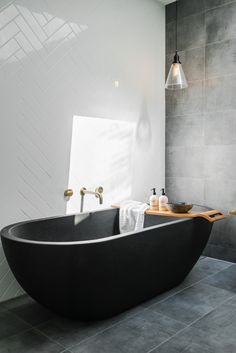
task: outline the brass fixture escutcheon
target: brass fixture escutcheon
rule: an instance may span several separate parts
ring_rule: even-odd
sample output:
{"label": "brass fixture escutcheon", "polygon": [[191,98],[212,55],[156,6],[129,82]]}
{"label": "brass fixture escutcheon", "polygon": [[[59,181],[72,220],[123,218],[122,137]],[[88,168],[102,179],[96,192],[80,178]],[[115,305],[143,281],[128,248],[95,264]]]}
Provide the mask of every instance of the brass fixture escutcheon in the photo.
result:
{"label": "brass fixture escutcheon", "polygon": [[64,196],[68,198],[72,197],[73,195],[73,190],[71,189],[66,189],[64,193]]}

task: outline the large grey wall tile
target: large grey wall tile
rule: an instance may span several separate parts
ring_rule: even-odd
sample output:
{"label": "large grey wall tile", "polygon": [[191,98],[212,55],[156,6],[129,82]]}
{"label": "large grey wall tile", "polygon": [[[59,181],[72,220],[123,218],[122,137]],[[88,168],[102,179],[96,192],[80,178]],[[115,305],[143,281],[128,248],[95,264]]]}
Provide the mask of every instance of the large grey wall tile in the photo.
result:
{"label": "large grey wall tile", "polygon": [[223,246],[223,247],[232,248],[236,248],[236,239],[235,235],[232,237],[230,237],[227,233],[227,238],[225,235],[226,233],[224,232],[220,232],[216,230],[213,230],[211,233],[210,239],[209,240],[209,244]]}
{"label": "large grey wall tile", "polygon": [[178,14],[181,20],[184,17],[188,16],[202,12],[205,8],[205,0],[191,0],[193,1],[185,0],[179,0],[178,3]]}
{"label": "large grey wall tile", "polygon": [[210,244],[208,243],[203,253],[206,256],[212,257],[228,261],[235,262],[236,262],[236,249],[234,248],[225,247],[218,245]]}
{"label": "large grey wall tile", "polygon": [[228,236],[232,238],[232,242],[234,237],[234,242],[236,242],[235,232],[236,226],[236,217],[234,216],[229,216],[220,222],[216,222],[214,225],[214,227],[218,232],[225,233],[223,232],[227,233]]}
{"label": "large grey wall tile", "polygon": [[236,217],[234,216],[228,216],[228,210],[225,211],[227,217],[223,220],[220,222],[216,222],[214,223],[210,238],[209,243],[213,245],[218,245],[229,248],[235,249],[235,253],[236,251],[236,239],[235,235],[236,223]]}
{"label": "large grey wall tile", "polygon": [[231,3],[229,2],[233,2],[236,0],[205,0],[205,9],[207,10],[217,7],[227,4]]}
{"label": "large grey wall tile", "polygon": [[[227,212],[236,208],[236,169],[235,165],[236,145],[236,74],[234,73],[236,64],[236,0],[203,0],[179,0],[179,48],[184,71],[186,75],[189,85],[188,89],[176,92],[166,91],[166,144],[167,148],[166,157],[166,187],[168,195],[171,199],[182,201],[188,200]],[[225,222],[219,222],[215,224],[211,235],[210,242],[205,251],[206,254],[231,261],[236,261],[236,243],[235,238],[236,224]],[[193,153],[191,159],[186,148],[184,153],[177,153],[186,146],[191,150],[198,146],[200,147],[202,142],[201,159],[200,161],[198,153]],[[173,54],[169,52],[166,56],[167,72],[169,69]],[[173,6],[169,14],[167,6],[167,17],[174,19]],[[194,118],[203,114],[204,118],[198,121]],[[186,120],[192,118],[192,123]],[[167,36],[167,47],[169,38]]]}
{"label": "large grey wall tile", "polygon": [[213,229],[212,229],[208,243],[208,244],[217,245],[222,245],[222,243],[219,233],[220,235],[220,232],[214,228],[214,224],[213,227]]}
{"label": "large grey wall tile", "polygon": [[175,21],[176,17],[176,6],[175,2],[172,3],[166,6],[166,23],[168,23],[174,21]]}
{"label": "large grey wall tile", "polygon": [[205,119],[205,145],[225,145],[236,144],[236,111],[227,111],[225,112],[216,112],[208,113],[204,115]]}
{"label": "large grey wall tile", "polygon": [[[235,235],[236,221],[236,217],[227,217],[226,219],[221,222],[216,222],[213,227],[209,241],[209,244],[215,246],[219,246],[221,248],[216,249],[219,253],[220,255],[224,250],[224,254],[227,254],[228,258],[224,257],[225,260],[225,258],[229,261],[236,260],[236,239]],[[210,250],[214,250],[214,247],[212,249],[208,249],[210,252]]]}
{"label": "large grey wall tile", "polygon": [[[234,180],[236,183],[236,165],[235,161],[236,153],[236,145],[226,145],[218,146],[220,145],[214,146],[206,146],[204,152],[204,156],[205,164],[204,168],[205,172],[205,176],[210,179],[217,177],[218,178],[227,180],[229,184],[228,189],[230,189],[230,180]],[[222,190],[222,194],[224,194],[224,190]],[[221,196],[224,198],[224,195]]]}
{"label": "large grey wall tile", "polygon": [[236,2],[226,5],[206,12],[206,39],[207,43],[210,43],[218,41],[226,40],[231,38],[236,37]]}
{"label": "large grey wall tile", "polygon": [[174,20],[166,25],[166,53],[173,53],[175,51],[176,47],[176,34],[175,36],[176,30],[176,25]]}
{"label": "large grey wall tile", "polygon": [[221,76],[235,73],[236,57],[236,39],[231,39],[233,40],[229,40],[212,44],[206,45],[206,78],[210,78],[216,76]]}
{"label": "large grey wall tile", "polygon": [[226,250],[225,247],[223,247],[219,245],[215,245],[208,242],[203,252],[203,255],[209,257],[215,258],[223,260],[225,259]]}
{"label": "large grey wall tile", "polygon": [[[187,81],[202,80],[205,78],[204,62],[205,60],[205,48],[197,48],[179,52],[179,54],[182,65]],[[174,54],[172,53],[167,55],[166,61],[167,73],[168,75],[168,69],[172,63]]]}
{"label": "large grey wall tile", "polygon": [[204,136],[203,115],[192,115],[188,116],[167,118],[166,123],[166,142],[167,146],[186,146],[184,147],[193,146],[203,146],[204,142]]}
{"label": "large grey wall tile", "polygon": [[211,179],[205,179],[205,203],[210,207],[218,209],[224,212],[228,213],[229,210],[235,209],[236,201],[236,181],[230,181],[225,178],[226,177],[221,178],[217,178],[217,176],[216,176]]}
{"label": "large grey wall tile", "polygon": [[191,114],[201,113],[203,109],[203,81],[197,81],[193,82],[190,82],[188,88],[183,90],[173,91],[166,91],[166,112],[167,116],[175,116]]}
{"label": "large grey wall tile", "polygon": [[182,178],[176,177],[166,177],[166,191],[169,198],[169,200],[183,202],[191,202],[195,204],[204,204],[204,179],[202,178],[190,178],[180,177]]}
{"label": "large grey wall tile", "polygon": [[223,76],[225,77],[220,77],[212,79],[206,80],[205,100],[206,104],[205,106],[207,112],[211,111],[215,111],[236,110],[236,101],[235,97],[236,85],[236,76]]}
{"label": "large grey wall tile", "polygon": [[205,14],[203,13],[199,13],[201,14],[198,14],[182,18],[178,23],[178,48],[180,51],[193,48],[201,47],[205,45]]}
{"label": "large grey wall tile", "polygon": [[204,163],[203,157],[204,147],[167,147],[166,152],[166,166],[167,170],[166,175],[168,177],[181,177],[200,178],[204,176],[204,169],[203,171]]}

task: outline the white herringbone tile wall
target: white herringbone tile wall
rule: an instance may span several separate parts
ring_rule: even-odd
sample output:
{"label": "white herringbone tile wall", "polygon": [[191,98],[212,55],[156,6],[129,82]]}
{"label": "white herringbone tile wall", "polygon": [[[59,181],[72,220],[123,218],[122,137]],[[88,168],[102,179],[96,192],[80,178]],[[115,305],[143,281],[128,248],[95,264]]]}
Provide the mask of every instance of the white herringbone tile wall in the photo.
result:
{"label": "white herringbone tile wall", "polygon": [[[132,196],[138,198],[146,198],[151,187],[164,185],[164,63],[165,10],[163,5],[154,0],[0,0],[0,160],[1,164],[0,183],[0,228],[14,222],[55,215],[63,215],[66,211],[66,203],[63,197],[64,190],[68,185],[73,115],[100,117],[134,122],[138,123],[135,150],[135,178],[133,182]],[[14,279],[5,259],[2,248],[0,248],[0,302],[17,295],[22,291]],[[119,80],[119,87],[114,83]]]}

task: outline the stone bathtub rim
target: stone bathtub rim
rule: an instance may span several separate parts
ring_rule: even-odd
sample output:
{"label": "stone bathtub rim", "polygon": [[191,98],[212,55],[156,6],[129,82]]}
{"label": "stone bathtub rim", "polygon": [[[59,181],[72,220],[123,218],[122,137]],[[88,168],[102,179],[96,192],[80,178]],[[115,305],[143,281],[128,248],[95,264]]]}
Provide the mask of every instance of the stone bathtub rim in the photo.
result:
{"label": "stone bathtub rim", "polygon": [[[152,226],[135,231],[114,235],[107,237],[96,239],[76,241],[61,242],[57,241],[53,242],[51,241],[47,241],[31,240],[23,238],[18,237],[12,234],[11,231],[21,225],[30,223],[39,222],[43,222],[52,219],[56,219],[70,217],[74,217],[78,215],[88,215],[104,211],[112,210],[114,208],[106,208],[99,210],[94,210],[89,212],[85,212],[76,214],[57,216],[42,218],[26,221],[19,222],[11,224],[5,227],[0,231],[1,237],[5,237],[5,238],[24,243],[34,244],[49,245],[79,245],[88,244],[101,243],[110,241],[141,233],[146,232],[152,229],[161,228],[171,224],[175,224],[190,221],[194,218],[183,218],[170,221],[157,225]],[[163,216],[158,216],[161,217]]]}

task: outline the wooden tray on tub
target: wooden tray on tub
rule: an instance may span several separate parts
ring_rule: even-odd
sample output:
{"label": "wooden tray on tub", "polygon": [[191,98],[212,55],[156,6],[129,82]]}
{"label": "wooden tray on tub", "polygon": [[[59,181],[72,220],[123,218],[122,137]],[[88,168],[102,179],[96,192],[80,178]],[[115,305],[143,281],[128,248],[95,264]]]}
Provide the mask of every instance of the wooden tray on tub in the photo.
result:
{"label": "wooden tray on tub", "polygon": [[[225,215],[221,212],[217,210],[213,210],[199,211],[192,210],[187,213],[176,213],[168,211],[155,211],[149,209],[145,211],[145,214],[151,215],[164,216],[168,216],[180,218],[195,218],[199,217],[205,219],[211,223],[221,220],[225,218]],[[120,208],[120,205],[113,205],[110,207],[116,208]]]}

